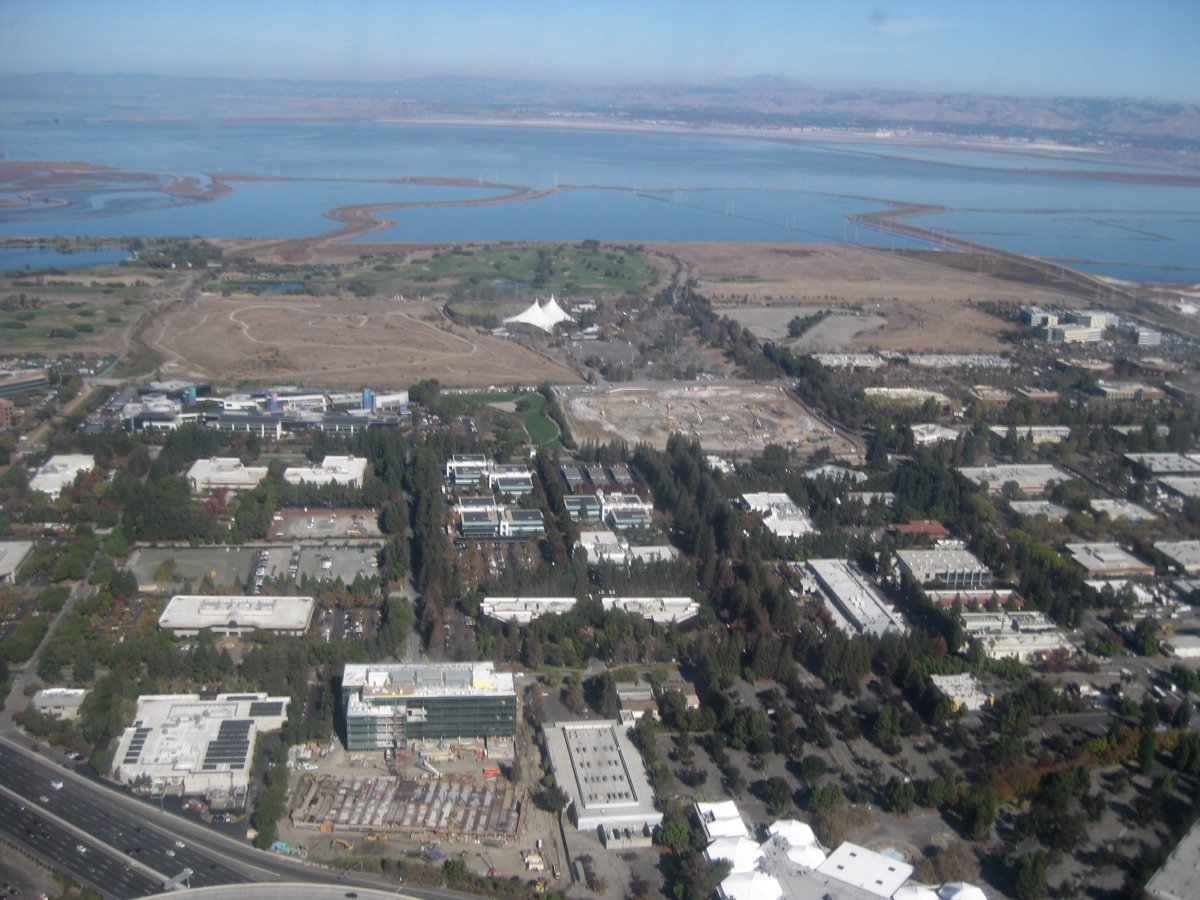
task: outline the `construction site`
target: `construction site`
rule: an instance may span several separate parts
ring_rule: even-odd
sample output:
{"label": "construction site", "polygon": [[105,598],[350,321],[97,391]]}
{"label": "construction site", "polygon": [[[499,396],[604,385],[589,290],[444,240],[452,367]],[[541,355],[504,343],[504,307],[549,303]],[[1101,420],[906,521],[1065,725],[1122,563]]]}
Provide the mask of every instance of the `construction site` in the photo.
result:
{"label": "construction site", "polygon": [[296,828],[317,830],[324,833],[347,832],[365,833],[368,840],[386,840],[390,834],[411,842],[487,843],[498,846],[514,843],[521,833],[527,804],[524,789],[500,780],[484,783],[453,778],[415,780],[392,777],[355,777],[317,776],[306,779],[301,801],[292,814],[292,823]]}
{"label": "construction site", "polygon": [[717,381],[700,383],[629,383],[616,387],[559,388],[572,432],[579,441],[642,443],[664,450],[670,433],[678,433],[698,439],[706,452],[737,456],[759,455],[769,443],[804,451],[827,447],[835,454],[847,453],[852,447],[779,386],[735,381]]}

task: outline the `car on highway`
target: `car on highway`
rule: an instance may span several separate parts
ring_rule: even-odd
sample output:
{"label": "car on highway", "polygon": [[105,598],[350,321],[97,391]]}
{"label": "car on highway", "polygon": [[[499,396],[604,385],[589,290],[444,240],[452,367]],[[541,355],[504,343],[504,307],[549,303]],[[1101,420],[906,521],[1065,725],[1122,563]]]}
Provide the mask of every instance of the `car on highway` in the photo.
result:
{"label": "car on highway", "polygon": [[181,840],[177,840],[173,843],[175,847],[182,849],[186,847],[186,843]]}
{"label": "car on highway", "polygon": [[86,854],[87,850],[86,846],[80,843],[75,845],[75,849],[81,854]]}
{"label": "car on highway", "polygon": [[165,851],[166,856],[173,858],[175,855],[175,851],[170,849],[169,849]]}
{"label": "car on highway", "polygon": [[63,781],[55,779],[50,782],[51,787],[56,790],[61,790],[63,786]]}
{"label": "car on highway", "polygon": [[43,803],[48,803],[50,798],[46,795],[45,796],[44,794],[39,796],[39,801]]}

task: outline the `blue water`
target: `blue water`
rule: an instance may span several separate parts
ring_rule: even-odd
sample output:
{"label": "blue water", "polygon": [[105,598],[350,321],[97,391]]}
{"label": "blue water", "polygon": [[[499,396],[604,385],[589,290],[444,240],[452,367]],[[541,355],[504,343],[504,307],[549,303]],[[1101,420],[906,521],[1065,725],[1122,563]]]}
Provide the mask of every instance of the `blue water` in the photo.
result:
{"label": "blue water", "polygon": [[115,264],[129,258],[130,254],[125,250],[118,248],[109,248],[87,249],[64,253],[49,247],[22,246],[0,248],[0,271],[16,270],[28,267],[32,269],[55,268],[81,268]]}
{"label": "blue water", "polygon": [[[484,182],[558,190],[538,200],[482,206],[413,206],[380,213],[397,225],[361,239],[421,242],[522,240],[854,242],[887,246],[921,246],[919,242],[847,223],[846,214],[879,209],[888,201],[942,205],[951,211],[913,219],[914,223],[1021,253],[1060,259],[1085,271],[1137,280],[1200,281],[1192,251],[1200,245],[1200,188],[1058,177],[1056,170],[1185,173],[1182,167],[1151,159],[1142,167],[1098,154],[920,148],[903,142],[805,142],[781,138],[378,123],[9,123],[0,130],[0,153],[12,160],[80,160],[166,178],[168,173],[207,181],[214,172],[298,180],[236,182],[232,193],[208,203],[170,198],[147,183],[111,182],[48,192],[70,204],[0,211],[0,235],[294,237],[339,227],[323,214],[330,208],[355,203],[429,203],[481,199],[504,192]],[[459,179],[470,183],[460,186],[399,184],[405,177]]]}

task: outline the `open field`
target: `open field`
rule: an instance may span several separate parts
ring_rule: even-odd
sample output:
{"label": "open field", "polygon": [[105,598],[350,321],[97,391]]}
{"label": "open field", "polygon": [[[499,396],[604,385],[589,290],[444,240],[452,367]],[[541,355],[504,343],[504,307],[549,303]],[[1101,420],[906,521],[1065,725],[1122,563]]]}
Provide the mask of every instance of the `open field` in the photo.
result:
{"label": "open field", "polygon": [[175,377],[193,377],[231,381],[293,381],[351,388],[365,384],[407,386],[427,377],[462,386],[577,381],[573,372],[516,344],[454,325],[443,316],[440,304],[389,299],[299,296],[276,300],[243,295],[207,296],[172,307],[145,334],[146,343],[164,356],[163,372]]}
{"label": "open field", "polygon": [[852,448],[778,386],[724,381],[695,384],[667,383],[630,384],[605,390],[589,389],[569,389],[562,402],[576,440],[621,441],[631,444],[644,442],[663,450],[670,432],[674,431],[697,438],[707,452],[758,454],[769,443],[812,449],[828,447],[835,453],[847,452]]}
{"label": "open field", "polygon": [[[721,313],[740,318],[732,309],[780,306],[853,307],[883,319],[883,324],[854,333],[840,348],[909,350],[996,351],[1002,347],[998,337],[1008,326],[976,307],[978,301],[1016,302],[1052,306],[1080,306],[1080,297],[1037,284],[1020,284],[991,277],[990,272],[966,271],[908,254],[837,245],[715,244],[654,244],[653,248],[684,260],[701,293],[709,297]],[[792,309],[782,323],[782,334],[796,311]],[[831,334],[829,344],[840,342],[844,336]],[[754,332],[761,333],[749,320],[745,322]]]}

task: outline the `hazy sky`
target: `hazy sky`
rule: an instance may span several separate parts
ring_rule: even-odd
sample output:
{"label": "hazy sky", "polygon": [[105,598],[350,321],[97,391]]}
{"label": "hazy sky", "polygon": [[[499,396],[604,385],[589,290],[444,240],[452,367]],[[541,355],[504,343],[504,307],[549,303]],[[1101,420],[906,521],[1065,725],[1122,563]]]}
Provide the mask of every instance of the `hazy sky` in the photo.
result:
{"label": "hazy sky", "polygon": [[0,74],[72,71],[82,73],[135,72],[181,75],[377,80],[448,74],[546,78],[575,82],[702,81],[771,74],[800,80],[816,87],[882,87],[1050,95],[1151,97],[1200,102],[1200,67],[1196,60],[1200,20],[1199,0],[743,0],[317,0],[0,0]]}

